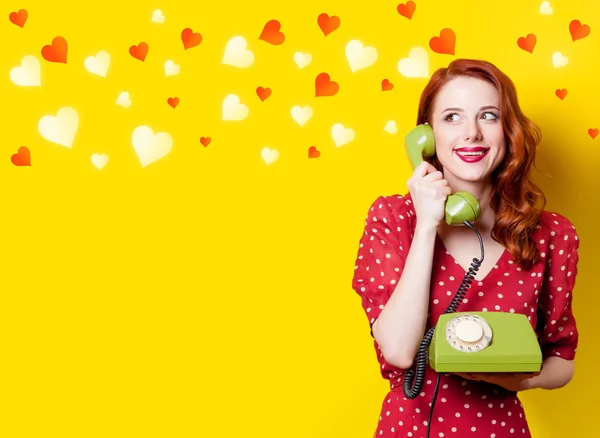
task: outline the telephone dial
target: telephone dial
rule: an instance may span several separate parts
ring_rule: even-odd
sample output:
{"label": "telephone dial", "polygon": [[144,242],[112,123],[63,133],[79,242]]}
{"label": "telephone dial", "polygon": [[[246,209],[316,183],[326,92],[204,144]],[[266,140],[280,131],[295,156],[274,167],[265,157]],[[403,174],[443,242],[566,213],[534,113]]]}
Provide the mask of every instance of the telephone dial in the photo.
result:
{"label": "telephone dial", "polygon": [[[456,312],[476,273],[484,259],[484,248],[481,236],[473,224],[479,219],[481,212],[477,199],[470,193],[461,190],[447,197],[445,208],[445,222],[451,226],[465,225],[475,232],[479,240],[481,252],[481,259],[474,258],[458,290],[445,312],[438,319],[437,324],[429,329],[423,337],[414,362],[413,369],[406,370],[403,385],[405,396],[413,400],[420,394],[423,384],[427,363],[438,375],[427,427],[427,438],[441,373],[518,372],[539,372],[542,364],[542,355],[535,331],[524,314],[501,312]],[[415,127],[405,137],[405,148],[413,170],[427,157],[435,155],[435,144],[432,126],[425,123]]]}

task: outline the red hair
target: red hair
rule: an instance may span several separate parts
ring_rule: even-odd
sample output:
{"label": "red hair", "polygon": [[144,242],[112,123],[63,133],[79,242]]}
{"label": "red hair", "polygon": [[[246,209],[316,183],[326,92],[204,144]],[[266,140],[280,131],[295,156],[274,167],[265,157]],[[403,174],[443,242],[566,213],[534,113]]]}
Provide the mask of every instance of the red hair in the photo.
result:
{"label": "red hair", "polygon": [[[495,214],[495,221],[491,234],[492,238],[507,248],[519,265],[528,270],[541,259],[537,245],[532,236],[540,221],[541,216],[546,204],[546,198],[543,191],[530,180],[530,170],[535,164],[536,151],[541,139],[541,131],[538,126],[525,116],[519,107],[516,89],[511,79],[490,62],[471,59],[456,59],[446,68],[441,68],[435,71],[421,95],[416,124],[428,123],[432,125],[431,115],[436,95],[446,83],[458,76],[468,76],[488,81],[498,89],[501,100],[501,116],[506,142],[506,153],[504,159],[491,176],[493,191],[489,203]],[[440,171],[443,167],[435,155],[425,159]]]}

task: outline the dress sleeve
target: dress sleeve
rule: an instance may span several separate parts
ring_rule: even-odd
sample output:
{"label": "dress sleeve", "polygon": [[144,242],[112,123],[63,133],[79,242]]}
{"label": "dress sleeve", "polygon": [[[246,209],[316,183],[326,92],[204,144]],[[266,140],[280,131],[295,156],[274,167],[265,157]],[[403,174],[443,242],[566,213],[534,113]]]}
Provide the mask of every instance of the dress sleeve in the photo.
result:
{"label": "dress sleeve", "polygon": [[551,356],[556,356],[569,360],[574,359],[578,343],[578,332],[572,308],[573,292],[577,276],[579,240],[574,226],[569,220],[563,217],[562,221],[558,221],[555,215],[552,219],[557,221],[560,225],[550,239],[548,263],[541,290],[538,306],[537,332],[544,359]]}
{"label": "dress sleeve", "polygon": [[393,292],[402,272],[405,262],[404,244],[407,249],[409,244],[406,237],[410,235],[409,221],[405,199],[399,194],[400,201],[394,200],[399,206],[393,214],[390,205],[390,201],[387,197],[381,196],[374,201],[369,210],[366,219],[363,233],[360,239],[359,246],[352,283],[353,290],[361,297],[362,306],[365,312],[369,322],[371,336],[373,337],[372,327]]}

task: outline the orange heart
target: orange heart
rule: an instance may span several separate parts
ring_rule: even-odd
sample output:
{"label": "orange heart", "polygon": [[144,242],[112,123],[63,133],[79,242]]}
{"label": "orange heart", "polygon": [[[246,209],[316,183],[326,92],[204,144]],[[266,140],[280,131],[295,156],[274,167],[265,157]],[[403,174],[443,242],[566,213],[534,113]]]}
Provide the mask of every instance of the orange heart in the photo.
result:
{"label": "orange heart", "polygon": [[278,45],[282,44],[285,40],[285,35],[280,31],[281,25],[279,21],[275,20],[270,20],[264,27],[259,39],[263,40],[269,43],[274,45]]}
{"label": "orange heart", "polygon": [[308,156],[309,159],[314,158],[319,158],[321,153],[319,152],[315,146],[311,146],[309,149]]}
{"label": "orange heart", "polygon": [[592,139],[595,139],[598,135],[600,132],[600,130],[598,129],[590,129],[589,128],[588,133]]}
{"label": "orange heart", "polygon": [[557,89],[555,92],[556,96],[560,98],[563,101],[567,94],[567,89]]}
{"label": "orange heart", "polygon": [[269,88],[264,88],[260,86],[256,89],[256,93],[263,103],[271,94],[272,92],[273,91]]}
{"label": "orange heart", "polygon": [[569,25],[569,29],[573,40],[574,41],[587,37],[590,33],[591,28],[587,25],[582,25],[579,20],[572,20]]}
{"label": "orange heart", "polygon": [[399,14],[409,19],[409,21],[412,17],[414,13],[416,8],[416,5],[413,0],[409,1],[405,4],[400,4],[397,6],[397,10]]}
{"label": "orange heart", "polygon": [[199,33],[194,33],[191,28],[185,28],[181,33],[181,37],[185,50],[200,45],[203,39],[202,35]]}
{"label": "orange heart", "polygon": [[14,165],[19,166],[31,166],[31,158],[30,151],[27,147],[23,146],[18,149],[18,153],[11,156],[11,161]]}
{"label": "orange heart", "polygon": [[441,30],[439,37],[434,37],[430,39],[429,45],[432,50],[437,53],[444,54],[455,55],[455,50],[456,36],[452,29],[446,28]]}
{"label": "orange heart", "polygon": [[324,96],[333,96],[337,94],[339,90],[339,86],[338,83],[330,80],[330,76],[326,73],[320,73],[317,77],[315,83],[315,97]]}
{"label": "orange heart", "polygon": [[28,13],[25,9],[21,9],[17,12],[11,12],[9,15],[9,20],[14,24],[22,28],[23,28],[28,18]]}
{"label": "orange heart", "polygon": [[330,16],[325,13],[323,13],[318,16],[318,24],[324,35],[324,37],[328,35],[339,28],[340,24],[340,18],[337,16]]}
{"label": "orange heart", "polygon": [[532,54],[537,42],[537,37],[533,34],[528,34],[527,37],[522,37],[518,38],[517,43],[520,48],[525,51],[526,51]]}
{"label": "orange heart", "polygon": [[204,147],[208,146],[211,142],[211,138],[209,137],[201,137],[200,141],[201,143]]}
{"label": "orange heart", "polygon": [[167,99],[168,104],[173,108],[175,109],[178,105],[180,101],[181,100],[177,97],[175,97],[171,98],[171,97]]}
{"label": "orange heart", "polygon": [[149,49],[149,48],[148,44],[144,42],[140,42],[139,45],[133,45],[129,48],[129,52],[131,56],[143,62],[144,62],[148,53]]}
{"label": "orange heart", "polygon": [[388,79],[384,79],[382,82],[382,91],[388,91],[393,89],[394,87],[394,86]]}
{"label": "orange heart", "polygon": [[67,59],[68,45],[66,40],[60,36],[56,36],[52,41],[52,45],[47,45],[43,47],[41,53],[44,59],[50,62],[66,63]]}

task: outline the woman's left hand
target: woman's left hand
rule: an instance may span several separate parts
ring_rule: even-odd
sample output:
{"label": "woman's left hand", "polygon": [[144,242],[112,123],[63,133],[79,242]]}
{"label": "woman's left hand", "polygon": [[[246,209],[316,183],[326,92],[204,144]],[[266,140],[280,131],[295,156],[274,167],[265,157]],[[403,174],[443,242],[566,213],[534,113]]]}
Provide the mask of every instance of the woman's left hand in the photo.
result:
{"label": "woman's left hand", "polygon": [[469,380],[482,381],[498,385],[510,391],[518,392],[528,389],[527,380],[540,374],[540,372],[534,373],[453,373]]}

